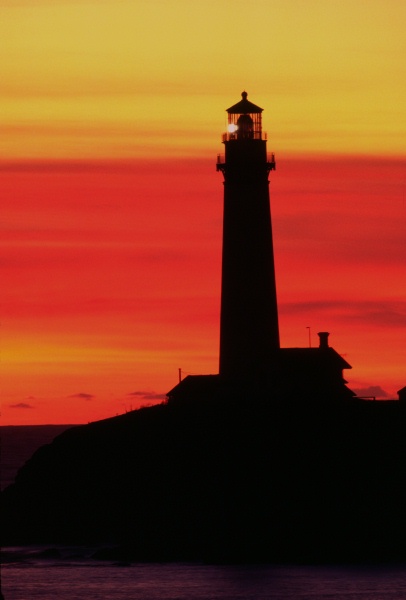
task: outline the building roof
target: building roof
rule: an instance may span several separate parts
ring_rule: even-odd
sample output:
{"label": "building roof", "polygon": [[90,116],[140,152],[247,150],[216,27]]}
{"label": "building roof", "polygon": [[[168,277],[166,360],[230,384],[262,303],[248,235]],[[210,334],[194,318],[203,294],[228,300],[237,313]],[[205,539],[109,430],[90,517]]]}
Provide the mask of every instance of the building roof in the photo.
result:
{"label": "building roof", "polygon": [[337,368],[346,369],[352,369],[351,365],[338,353],[331,347],[323,348],[315,347],[313,348],[281,348],[279,351],[284,361],[296,365],[300,362],[304,366],[308,366],[312,364],[317,364],[321,362],[326,363],[326,362],[333,363]]}
{"label": "building roof", "polygon": [[230,114],[245,114],[262,113],[263,109],[258,106],[247,100],[247,92],[243,91],[241,95],[242,96],[242,100],[236,104],[226,110]]}

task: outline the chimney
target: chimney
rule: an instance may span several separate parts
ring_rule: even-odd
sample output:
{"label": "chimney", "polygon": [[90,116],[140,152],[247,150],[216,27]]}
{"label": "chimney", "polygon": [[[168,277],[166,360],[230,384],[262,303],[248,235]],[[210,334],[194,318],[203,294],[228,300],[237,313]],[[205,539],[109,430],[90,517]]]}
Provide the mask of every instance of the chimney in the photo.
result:
{"label": "chimney", "polygon": [[329,332],[320,332],[318,333],[319,339],[319,348],[322,349],[327,349],[329,346],[328,342]]}

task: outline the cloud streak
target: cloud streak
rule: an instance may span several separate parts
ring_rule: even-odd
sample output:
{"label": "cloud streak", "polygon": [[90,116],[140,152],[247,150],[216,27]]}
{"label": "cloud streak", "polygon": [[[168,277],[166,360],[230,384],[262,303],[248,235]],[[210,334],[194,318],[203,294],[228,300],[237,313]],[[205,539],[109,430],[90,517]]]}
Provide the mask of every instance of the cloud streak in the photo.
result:
{"label": "cloud streak", "polygon": [[335,320],[342,321],[347,321],[349,320],[363,322],[376,326],[388,328],[406,328],[406,301],[382,300],[383,301],[370,300],[372,301],[364,300],[357,301],[348,297],[348,299],[338,301],[334,300],[297,302],[282,302],[279,307],[280,314],[286,316],[301,314],[306,315],[326,315],[326,313],[334,315]]}
{"label": "cloud streak", "polygon": [[68,398],[75,398],[84,400],[88,401],[93,399],[96,397],[93,395],[88,393],[84,393],[83,392],[79,393],[68,396]]}

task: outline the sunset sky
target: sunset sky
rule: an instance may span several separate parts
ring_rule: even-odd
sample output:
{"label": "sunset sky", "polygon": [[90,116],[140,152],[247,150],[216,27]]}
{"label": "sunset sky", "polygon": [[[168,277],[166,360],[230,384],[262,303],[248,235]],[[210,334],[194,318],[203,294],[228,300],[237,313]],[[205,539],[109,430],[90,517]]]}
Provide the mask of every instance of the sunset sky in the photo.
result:
{"label": "sunset sky", "polygon": [[396,391],[406,385],[406,4],[405,0],[257,0],[250,2],[219,0],[1,0],[0,31],[3,61],[0,66],[1,289],[0,351],[2,424],[76,423],[94,421],[161,400],[178,379],[178,373],[217,373],[218,365],[222,208],[222,178],[215,170],[216,155],[224,150],[219,139],[225,127],[225,109],[239,100],[245,88],[251,101],[264,108],[263,127],[268,134],[268,150],[276,152],[277,170],[271,174],[271,197],[282,346],[308,346],[308,328],[315,346],[318,331],[331,331],[330,343],[354,367],[345,374],[351,389],[385,398],[397,398]]}

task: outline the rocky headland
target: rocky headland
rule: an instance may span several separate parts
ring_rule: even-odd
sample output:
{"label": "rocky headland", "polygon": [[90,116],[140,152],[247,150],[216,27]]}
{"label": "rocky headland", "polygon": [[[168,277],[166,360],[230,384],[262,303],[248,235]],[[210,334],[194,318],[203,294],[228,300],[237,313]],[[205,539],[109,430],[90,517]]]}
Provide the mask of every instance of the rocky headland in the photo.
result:
{"label": "rocky headland", "polygon": [[406,407],[400,402],[367,402],[354,399],[340,402],[300,397],[282,400],[254,388],[215,397],[154,406],[109,419],[71,428],[37,451],[18,473],[16,481],[2,493],[3,545],[49,544],[97,544],[114,550],[115,555],[136,560],[202,560],[214,562],[336,562],[403,561],[406,557]]}

